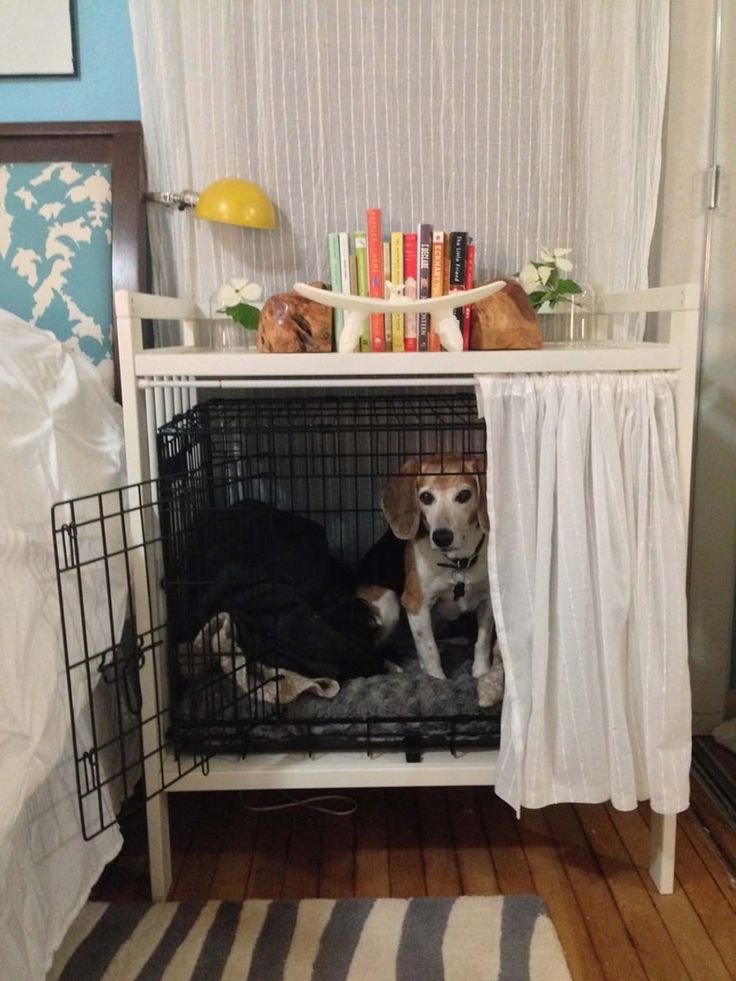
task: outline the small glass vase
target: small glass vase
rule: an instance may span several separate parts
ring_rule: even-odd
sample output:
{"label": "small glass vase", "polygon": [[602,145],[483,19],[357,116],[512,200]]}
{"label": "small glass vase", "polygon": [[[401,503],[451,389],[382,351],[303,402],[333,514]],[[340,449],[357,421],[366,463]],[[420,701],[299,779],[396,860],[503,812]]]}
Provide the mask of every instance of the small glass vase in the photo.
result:
{"label": "small glass vase", "polygon": [[546,302],[537,310],[543,342],[564,345],[576,345],[584,346],[598,343],[595,309],[595,295],[593,289],[584,283],[581,293],[558,301],[552,308]]}
{"label": "small glass vase", "polygon": [[218,310],[214,294],[210,301],[210,318],[207,325],[211,350],[220,351],[236,350],[253,352],[257,351],[257,330],[246,328],[225,315],[222,311]]}

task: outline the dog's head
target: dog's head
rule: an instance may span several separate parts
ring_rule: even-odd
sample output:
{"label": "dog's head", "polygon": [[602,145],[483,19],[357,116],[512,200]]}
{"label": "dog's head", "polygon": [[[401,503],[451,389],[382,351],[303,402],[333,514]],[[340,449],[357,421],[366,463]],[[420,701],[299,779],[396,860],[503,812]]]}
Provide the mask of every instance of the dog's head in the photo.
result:
{"label": "dog's head", "polygon": [[482,458],[454,455],[436,456],[409,460],[402,467],[400,473],[392,478],[383,490],[382,509],[393,532],[400,539],[409,540],[417,536],[421,525],[426,529],[433,547],[447,553],[458,552],[462,554],[476,543],[478,527],[487,533],[489,529],[484,465]]}

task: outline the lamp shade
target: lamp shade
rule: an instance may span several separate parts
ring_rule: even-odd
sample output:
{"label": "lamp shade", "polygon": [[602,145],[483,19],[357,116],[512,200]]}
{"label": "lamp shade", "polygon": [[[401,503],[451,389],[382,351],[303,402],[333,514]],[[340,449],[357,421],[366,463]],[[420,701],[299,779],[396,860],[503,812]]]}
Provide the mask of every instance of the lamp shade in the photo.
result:
{"label": "lamp shade", "polygon": [[275,211],[271,201],[261,188],[247,180],[236,178],[226,178],[214,182],[203,190],[200,194],[194,210],[196,218],[230,224],[268,229],[274,229],[277,225]]}

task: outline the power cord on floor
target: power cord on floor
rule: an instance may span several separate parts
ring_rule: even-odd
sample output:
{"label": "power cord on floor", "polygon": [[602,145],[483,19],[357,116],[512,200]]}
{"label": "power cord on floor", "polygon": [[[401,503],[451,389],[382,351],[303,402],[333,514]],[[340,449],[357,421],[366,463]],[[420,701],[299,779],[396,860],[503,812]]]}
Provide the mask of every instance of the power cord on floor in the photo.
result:
{"label": "power cord on floor", "polygon": [[[350,816],[357,811],[357,801],[345,795],[331,794],[319,795],[302,799],[297,798],[286,791],[281,791],[282,795],[287,798],[283,803],[264,805],[254,805],[246,803],[243,797],[243,793],[239,791],[239,797],[242,808],[252,812],[262,813],[286,810],[296,808],[301,808],[314,811],[331,816],[344,817]],[[334,806],[324,806],[324,802],[336,802]]]}

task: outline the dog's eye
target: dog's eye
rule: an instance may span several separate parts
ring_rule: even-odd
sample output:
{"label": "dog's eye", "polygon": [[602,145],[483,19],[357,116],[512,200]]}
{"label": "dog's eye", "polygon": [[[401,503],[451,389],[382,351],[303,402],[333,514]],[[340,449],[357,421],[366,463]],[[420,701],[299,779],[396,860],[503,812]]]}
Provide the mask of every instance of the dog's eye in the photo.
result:
{"label": "dog's eye", "polygon": [[455,498],[456,502],[461,503],[466,503],[470,500],[472,496],[471,491],[467,489],[463,489],[457,494]]}
{"label": "dog's eye", "polygon": [[420,502],[425,505],[429,505],[433,503],[434,497],[430,492],[426,491],[420,493],[419,498]]}

